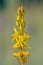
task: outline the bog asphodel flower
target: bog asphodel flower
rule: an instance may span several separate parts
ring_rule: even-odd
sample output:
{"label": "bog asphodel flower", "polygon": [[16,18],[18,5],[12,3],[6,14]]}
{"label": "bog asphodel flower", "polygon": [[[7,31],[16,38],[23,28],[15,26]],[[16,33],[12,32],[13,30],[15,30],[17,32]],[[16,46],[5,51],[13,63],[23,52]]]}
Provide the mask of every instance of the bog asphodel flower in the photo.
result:
{"label": "bog asphodel flower", "polygon": [[17,27],[19,24],[17,20],[16,23]]}
{"label": "bog asphodel flower", "polygon": [[15,40],[15,44],[12,46],[15,50],[16,49],[20,50],[18,52],[14,52],[13,55],[18,58],[20,58],[18,59],[22,61],[21,65],[23,63],[24,64],[27,60],[27,56],[31,55],[30,54],[30,52],[24,50],[24,48],[30,48],[30,46],[28,46],[28,44],[27,40],[30,38],[31,38],[29,34],[28,36],[28,34],[24,32],[25,25],[24,18],[24,8],[21,6],[20,8],[19,6],[17,12],[18,16],[17,14],[16,24],[18,28],[17,30],[14,26],[14,33],[12,34],[13,40],[12,38],[13,43]]}
{"label": "bog asphodel flower", "polygon": [[17,39],[19,32],[15,27],[14,29],[14,33],[12,35],[13,38],[12,41],[17,40]]}
{"label": "bog asphodel flower", "polygon": [[20,15],[21,13],[21,7],[19,6],[17,10],[17,14]]}
{"label": "bog asphodel flower", "polygon": [[12,54],[16,57],[25,56],[25,57],[29,55],[30,53],[26,51],[20,51],[22,52],[17,52]]}

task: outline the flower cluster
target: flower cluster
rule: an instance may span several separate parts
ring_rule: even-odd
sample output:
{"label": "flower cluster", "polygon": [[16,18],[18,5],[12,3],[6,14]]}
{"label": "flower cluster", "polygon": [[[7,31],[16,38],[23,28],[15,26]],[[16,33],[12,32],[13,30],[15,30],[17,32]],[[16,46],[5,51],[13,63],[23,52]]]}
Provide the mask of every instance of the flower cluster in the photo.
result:
{"label": "flower cluster", "polygon": [[17,16],[16,25],[19,26],[21,27],[19,27],[21,31],[22,30],[24,29],[24,9],[21,5],[21,9],[19,6],[17,12],[18,15]]}
{"label": "flower cluster", "polygon": [[17,30],[14,26],[14,33],[12,35],[13,39],[12,40],[13,43],[15,41],[16,42],[13,46],[14,50],[15,49],[21,50],[15,53],[13,53],[14,56],[18,58],[22,58],[21,59],[24,64],[27,60],[27,56],[30,55],[30,52],[24,50],[25,47],[26,49],[26,47],[31,48],[29,47],[28,47],[28,42],[27,38],[28,40],[30,37],[28,34],[23,31],[25,26],[23,25],[25,25],[24,18],[24,8],[21,6],[20,8],[19,6],[17,12],[18,16],[17,14],[16,25],[20,28]]}

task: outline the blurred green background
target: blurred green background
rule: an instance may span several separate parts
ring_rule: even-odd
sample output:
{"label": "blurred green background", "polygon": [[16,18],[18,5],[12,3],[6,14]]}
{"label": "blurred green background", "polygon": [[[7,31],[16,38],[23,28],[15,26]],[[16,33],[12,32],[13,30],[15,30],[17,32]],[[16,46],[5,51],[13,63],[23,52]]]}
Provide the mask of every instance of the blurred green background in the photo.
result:
{"label": "blurred green background", "polygon": [[[32,54],[29,58],[28,56],[29,60],[25,65],[27,64],[28,65],[43,65],[43,0],[0,0],[0,65],[19,65],[19,63],[16,58],[13,57],[12,54],[14,51],[14,49],[12,49],[12,45],[15,44],[11,42],[12,38],[11,35],[13,32],[13,28],[16,27],[15,25],[17,13],[17,8],[19,5],[23,5],[25,10],[25,22],[26,24],[25,31],[31,35],[30,44],[30,45],[32,48],[30,51],[31,53],[32,51]],[[29,51],[28,49],[27,50]]]}

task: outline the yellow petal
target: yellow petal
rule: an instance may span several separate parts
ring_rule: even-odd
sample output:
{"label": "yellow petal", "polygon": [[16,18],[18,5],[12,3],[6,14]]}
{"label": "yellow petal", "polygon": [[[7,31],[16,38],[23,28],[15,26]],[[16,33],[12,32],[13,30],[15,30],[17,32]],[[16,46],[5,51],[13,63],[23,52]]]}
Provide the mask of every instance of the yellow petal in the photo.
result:
{"label": "yellow petal", "polygon": [[17,20],[16,23],[17,27],[19,24]]}
{"label": "yellow petal", "polygon": [[23,45],[24,49],[25,48],[28,46],[27,42],[24,42]]}
{"label": "yellow petal", "polygon": [[16,57],[20,57],[20,52],[16,53],[14,53],[12,54]]}
{"label": "yellow petal", "polygon": [[26,38],[30,38],[30,36],[28,34],[24,33],[24,37]]}
{"label": "yellow petal", "polygon": [[20,24],[20,25],[20,29],[22,32],[23,28],[22,24]]}
{"label": "yellow petal", "polygon": [[20,16],[21,10],[20,5],[17,10],[17,12]]}
{"label": "yellow petal", "polygon": [[20,45],[22,49],[23,47],[22,43],[21,42]]}
{"label": "yellow petal", "polygon": [[22,17],[21,21],[23,24],[24,20],[24,17]]}
{"label": "yellow petal", "polygon": [[14,26],[14,31],[17,32],[17,30]]}
{"label": "yellow petal", "polygon": [[17,18],[17,20],[20,20],[20,15],[18,15]]}
{"label": "yellow petal", "polygon": [[14,39],[14,37],[12,40],[13,43]]}
{"label": "yellow petal", "polygon": [[12,54],[16,57],[18,57],[18,54],[16,53]]}
{"label": "yellow petal", "polygon": [[14,44],[12,48],[17,48],[17,44]]}
{"label": "yellow petal", "polygon": [[22,53],[24,56],[28,56],[30,53],[26,51],[22,51]]}
{"label": "yellow petal", "polygon": [[20,48],[20,45],[16,43],[16,44],[13,45],[13,48],[17,49]]}
{"label": "yellow petal", "polygon": [[21,5],[21,11],[24,16],[24,9]]}
{"label": "yellow petal", "polygon": [[14,26],[14,31],[16,36],[17,36],[19,32],[18,31]]}

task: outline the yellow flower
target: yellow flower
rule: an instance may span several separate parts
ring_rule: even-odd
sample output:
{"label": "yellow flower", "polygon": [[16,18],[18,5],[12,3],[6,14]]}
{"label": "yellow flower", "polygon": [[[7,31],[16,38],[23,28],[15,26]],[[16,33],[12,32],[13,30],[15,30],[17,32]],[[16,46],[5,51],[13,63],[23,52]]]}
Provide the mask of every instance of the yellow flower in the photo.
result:
{"label": "yellow flower", "polygon": [[20,23],[20,31],[23,31],[24,27],[24,23]]}
{"label": "yellow flower", "polygon": [[22,43],[24,42],[23,35],[19,35],[18,38],[17,42],[21,44]]}
{"label": "yellow flower", "polygon": [[22,24],[20,24],[20,25],[20,29],[22,32],[23,28]]}
{"label": "yellow flower", "polygon": [[24,41],[23,46],[25,49],[28,45],[27,42]]}
{"label": "yellow flower", "polygon": [[21,21],[23,24],[24,21],[24,17],[22,16]]}
{"label": "yellow flower", "polygon": [[[16,40],[16,44],[13,45],[13,48],[17,48],[15,49],[26,47],[26,42],[24,42],[24,39],[22,35],[20,37],[18,34],[18,39]],[[24,45],[23,46],[23,44],[24,44]]]}
{"label": "yellow flower", "polygon": [[16,53],[14,53],[12,54],[16,57],[20,57],[20,52]]}
{"label": "yellow flower", "polygon": [[20,38],[17,42],[19,48],[23,48],[23,45],[21,40],[20,42]]}
{"label": "yellow flower", "polygon": [[24,9],[21,5],[21,11],[24,16]]}
{"label": "yellow flower", "polygon": [[17,27],[19,24],[17,20],[16,23]]}
{"label": "yellow flower", "polygon": [[23,51],[22,52],[23,56],[28,56],[30,53],[31,52]]}
{"label": "yellow flower", "polygon": [[13,45],[13,48],[18,49],[20,48],[20,44],[18,43],[17,43]]}
{"label": "yellow flower", "polygon": [[19,5],[17,12],[20,16],[21,13],[21,9]]}
{"label": "yellow flower", "polygon": [[24,39],[23,40],[23,35],[19,35],[18,39],[19,37],[19,42],[22,43],[23,43]]}
{"label": "yellow flower", "polygon": [[12,47],[17,49],[27,47],[27,42],[25,42],[23,36],[22,35],[17,37],[19,38],[16,40],[16,44],[12,45],[14,46]]}
{"label": "yellow flower", "polygon": [[18,35],[18,39],[16,40],[16,44],[13,45],[14,48],[22,48],[27,47],[27,41],[26,43],[23,35]]}
{"label": "yellow flower", "polygon": [[14,29],[14,33],[12,35],[13,38],[12,41],[17,40],[17,37],[19,33],[17,29],[15,27]]}
{"label": "yellow flower", "polygon": [[27,60],[27,56],[32,54],[29,53],[31,52],[25,51],[24,47],[25,49],[26,47],[29,48],[30,50],[30,46],[28,47],[28,43],[27,39],[31,38],[29,37],[31,36],[27,34],[23,31],[25,26],[24,17],[24,9],[21,5],[21,8],[19,5],[17,12],[18,16],[17,14],[16,24],[19,28],[19,29],[18,31],[15,27],[14,29],[14,33],[12,35],[13,39],[11,40],[16,42],[12,47],[15,49],[19,49],[19,52],[14,53],[12,54],[20,60],[20,63],[24,62],[22,63],[24,64]]}
{"label": "yellow flower", "polygon": [[16,57],[24,56],[27,57],[30,53],[26,51],[22,51],[20,52],[14,53],[12,54]]}
{"label": "yellow flower", "polygon": [[25,33],[24,33],[24,38],[26,39],[31,37],[27,34]]}
{"label": "yellow flower", "polygon": [[17,21],[20,21],[20,15],[17,16]]}

